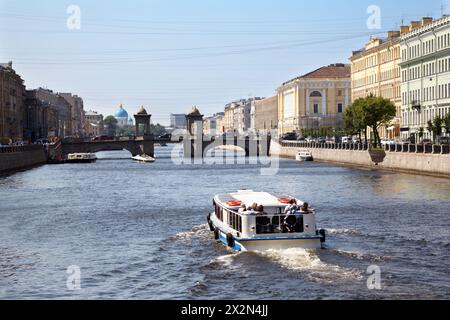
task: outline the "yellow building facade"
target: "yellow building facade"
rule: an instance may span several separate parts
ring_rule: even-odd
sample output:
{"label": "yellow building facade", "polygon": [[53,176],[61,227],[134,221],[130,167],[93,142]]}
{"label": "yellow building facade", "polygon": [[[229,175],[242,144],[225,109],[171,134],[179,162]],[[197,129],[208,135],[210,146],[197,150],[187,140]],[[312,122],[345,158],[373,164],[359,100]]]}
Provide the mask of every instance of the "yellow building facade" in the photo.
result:
{"label": "yellow building facade", "polygon": [[307,129],[332,128],[338,128],[342,126],[342,120],[345,109],[351,102],[351,87],[350,66],[345,64],[333,64],[328,66],[320,68],[312,72],[299,77],[285,83],[278,88],[278,133],[281,135],[290,132],[296,132],[302,134]]}
{"label": "yellow building facade", "polygon": [[[396,117],[388,128],[380,128],[379,133],[381,138],[399,139],[400,135],[401,115],[401,107],[402,103],[401,96],[401,70],[399,64],[401,62],[400,45],[400,36],[403,31],[393,31],[388,33],[387,39],[371,38],[363,49],[354,52],[350,59],[351,63],[352,99],[353,101],[359,98],[364,98],[370,95],[378,96],[386,99],[390,99],[396,106]],[[369,128],[367,133],[370,134]]]}

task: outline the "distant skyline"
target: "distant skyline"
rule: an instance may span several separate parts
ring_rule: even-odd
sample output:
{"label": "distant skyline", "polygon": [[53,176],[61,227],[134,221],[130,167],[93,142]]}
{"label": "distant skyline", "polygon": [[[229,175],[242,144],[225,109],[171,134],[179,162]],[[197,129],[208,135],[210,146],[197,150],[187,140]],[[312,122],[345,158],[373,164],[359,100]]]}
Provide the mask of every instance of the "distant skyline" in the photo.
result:
{"label": "distant skyline", "polygon": [[[352,51],[362,48],[371,35],[384,36],[386,31],[399,29],[400,23],[409,24],[411,20],[420,20],[423,16],[440,17],[442,13],[450,13],[448,1],[434,0],[426,1],[372,1],[360,0],[332,1],[190,0],[168,0],[154,1],[142,0],[118,1],[58,0],[22,1],[0,0],[0,62],[13,61],[13,67],[22,76],[28,89],[43,87],[59,92],[71,92],[83,97],[86,111],[93,110],[106,116],[114,113],[122,103],[131,116],[143,105],[153,116],[153,123],[170,124],[170,113],[188,113],[194,104],[207,116],[223,111],[225,104],[234,100],[256,96],[272,96],[281,83],[325,65],[336,63],[347,63]],[[367,29],[367,9],[372,4],[381,8],[381,30]],[[80,30],[70,30],[67,26],[67,7],[77,5],[81,11]]]}

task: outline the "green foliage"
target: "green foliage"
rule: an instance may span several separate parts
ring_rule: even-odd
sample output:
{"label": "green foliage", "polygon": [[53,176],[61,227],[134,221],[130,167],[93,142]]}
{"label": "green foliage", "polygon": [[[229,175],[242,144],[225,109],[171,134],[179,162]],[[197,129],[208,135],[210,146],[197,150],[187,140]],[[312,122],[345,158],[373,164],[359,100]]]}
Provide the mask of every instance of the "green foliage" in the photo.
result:
{"label": "green foliage", "polygon": [[450,132],[450,113],[449,112],[446,116],[446,118],[445,116],[443,120],[444,126],[444,128],[447,134],[449,134]]}
{"label": "green foliage", "polygon": [[[133,125],[127,125],[125,126],[116,128],[116,135],[119,136],[134,136],[136,133],[136,127]],[[151,132],[154,136],[159,136],[167,133],[165,127],[159,124],[154,125],[152,123],[150,128]]]}
{"label": "green foliage", "polygon": [[381,97],[377,97],[373,95],[368,96],[368,97],[355,100],[355,102],[347,108],[344,117],[344,127],[347,134],[351,135],[355,135],[369,127],[371,128],[374,134],[374,146],[377,147],[380,141],[378,130],[381,126],[388,126],[394,118],[396,114],[396,107],[389,99],[385,99]]}
{"label": "green foliage", "polygon": [[442,127],[444,123],[445,126],[445,117],[444,119],[439,116],[438,116],[431,121],[430,119],[427,123],[427,128],[428,132],[432,134],[432,138],[433,142],[435,142],[437,137],[441,136],[442,132]]}
{"label": "green foliage", "polygon": [[419,138],[420,139],[422,139],[424,135],[424,128],[422,127],[420,127],[418,132]]}
{"label": "green foliage", "polygon": [[118,121],[117,120],[114,116],[110,115],[111,116],[107,116],[104,120],[104,124],[108,127],[108,136],[115,136],[117,129],[118,125]]}

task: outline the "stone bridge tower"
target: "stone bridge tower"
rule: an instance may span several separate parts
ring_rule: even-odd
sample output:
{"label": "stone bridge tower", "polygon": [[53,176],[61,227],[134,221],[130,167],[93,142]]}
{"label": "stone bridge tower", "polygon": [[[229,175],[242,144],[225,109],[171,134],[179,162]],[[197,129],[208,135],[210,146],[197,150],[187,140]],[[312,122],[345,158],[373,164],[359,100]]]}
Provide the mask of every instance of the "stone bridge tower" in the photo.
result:
{"label": "stone bridge tower", "polygon": [[194,124],[203,126],[203,116],[200,112],[196,106],[193,106],[192,111],[186,116],[187,130],[190,134],[192,136],[193,136],[197,133],[195,132],[194,131]]}
{"label": "stone bridge tower", "polygon": [[[154,157],[154,138],[151,132],[151,114],[148,114],[144,107],[142,105],[137,114],[134,115],[136,126],[136,141],[143,141],[140,145],[140,149],[141,155],[148,155]],[[140,125],[144,125],[144,129],[142,135],[141,135]]]}
{"label": "stone bridge tower", "polygon": [[150,122],[151,124],[151,114],[148,114],[144,107],[142,105],[141,107],[137,114],[134,115],[136,128],[136,137],[141,136],[140,131],[140,125],[144,125],[144,132],[143,132],[142,136],[147,136],[151,135]]}

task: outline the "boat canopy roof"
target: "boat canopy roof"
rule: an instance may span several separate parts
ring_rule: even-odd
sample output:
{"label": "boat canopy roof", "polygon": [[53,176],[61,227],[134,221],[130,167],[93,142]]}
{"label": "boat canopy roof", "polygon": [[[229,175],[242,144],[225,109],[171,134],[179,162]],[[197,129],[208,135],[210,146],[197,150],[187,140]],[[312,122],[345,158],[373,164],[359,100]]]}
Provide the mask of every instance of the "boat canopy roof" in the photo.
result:
{"label": "boat canopy roof", "polygon": [[[280,202],[278,197],[266,192],[257,192],[250,190],[242,190],[235,193],[231,193],[219,195],[217,197],[219,201],[225,204],[229,201],[236,200],[241,201],[245,206],[249,207],[256,203],[265,207],[284,207],[287,205]],[[288,198],[293,198],[291,197],[285,197]]]}

